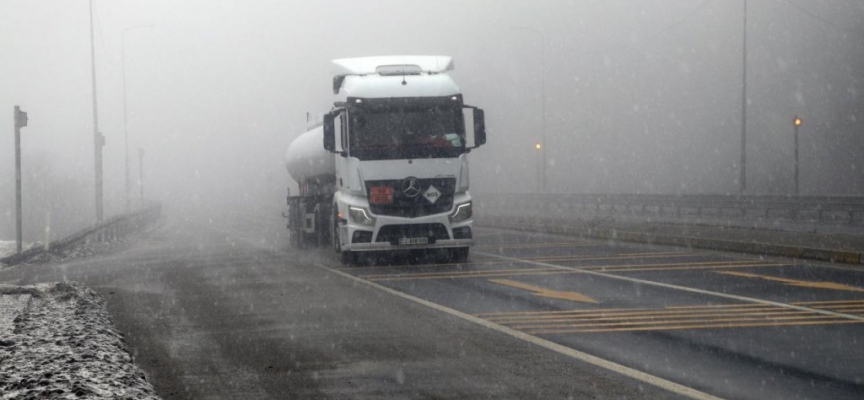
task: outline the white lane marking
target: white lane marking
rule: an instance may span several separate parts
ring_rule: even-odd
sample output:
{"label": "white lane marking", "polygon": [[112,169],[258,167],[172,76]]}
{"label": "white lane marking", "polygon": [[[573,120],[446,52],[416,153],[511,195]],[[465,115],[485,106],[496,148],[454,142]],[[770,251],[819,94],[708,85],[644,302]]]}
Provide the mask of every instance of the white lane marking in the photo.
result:
{"label": "white lane marking", "polygon": [[680,395],[700,400],[720,400],[720,398],[662,378],[580,351],[488,321],[460,311],[417,297],[381,285],[329,267],[316,262],[312,265],[338,275],[372,287],[382,291],[476,324],[495,331],[539,346],[566,356],[603,368],[658,387]]}
{"label": "white lane marking", "polygon": [[837,317],[860,321],[864,321],[864,316],[855,315],[813,308],[755,298],[729,294],[659,282],[611,274],[595,271],[575,268],[541,262],[521,259],[482,252],[475,252],[475,254],[479,254],[508,261],[525,263],[552,268],[571,271],[613,279],[627,281],[635,283],[677,290],[747,302],[756,303],[811,312]]}

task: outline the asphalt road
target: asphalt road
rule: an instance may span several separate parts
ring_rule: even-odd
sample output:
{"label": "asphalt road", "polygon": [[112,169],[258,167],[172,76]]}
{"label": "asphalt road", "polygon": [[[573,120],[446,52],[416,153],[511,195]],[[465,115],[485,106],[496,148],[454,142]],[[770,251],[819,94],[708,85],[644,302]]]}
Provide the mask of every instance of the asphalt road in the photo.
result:
{"label": "asphalt road", "polygon": [[853,267],[668,247],[583,240],[562,236],[482,229],[469,265],[395,265],[340,268],[353,275],[569,348],[576,349],[722,398],[783,399],[802,398],[861,399],[864,395],[864,352],[860,349],[864,328],[864,270]]}
{"label": "asphalt road", "polygon": [[861,398],[864,393],[864,351],[860,350],[864,327],[864,270],[832,265],[657,246],[614,243],[492,229],[477,229],[478,245],[465,265],[420,261],[370,260],[359,266],[341,266],[329,252],[285,249],[278,224],[236,216],[218,222],[171,219],[112,256],[0,272],[0,282],[21,284],[62,279],[81,280],[104,295],[118,326],[124,331],[139,363],[164,398],[662,398],[687,396],[699,398]]}
{"label": "asphalt road", "polygon": [[658,399],[679,397],[665,390],[522,340],[363,283],[324,267],[334,259],[325,251],[294,251],[282,247],[281,222],[186,220],[169,218],[165,223],[130,242],[125,248],[111,255],[0,271],[0,282],[20,285],[67,279],[81,281],[103,295],[117,326],[124,332],[137,364],[145,371],[159,394],[165,399],[406,398],[447,399],[484,398],[645,398]]}

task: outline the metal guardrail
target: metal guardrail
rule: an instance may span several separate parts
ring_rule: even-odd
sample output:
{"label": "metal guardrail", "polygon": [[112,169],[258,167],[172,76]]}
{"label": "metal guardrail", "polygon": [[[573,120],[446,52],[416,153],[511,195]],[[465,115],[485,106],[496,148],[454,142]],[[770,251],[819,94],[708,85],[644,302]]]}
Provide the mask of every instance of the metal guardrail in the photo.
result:
{"label": "metal guardrail", "polygon": [[[110,217],[102,222],[77,232],[65,238],[52,242],[47,251],[52,253],[59,252],[81,243],[101,242],[114,240],[130,233],[141,229],[161,216],[161,204],[155,204],[137,211]],[[0,259],[0,264],[13,265],[24,262],[46,251],[43,246],[38,246],[16,254]]]}
{"label": "metal guardrail", "polygon": [[472,195],[478,204],[477,210],[482,213],[510,215],[554,215],[558,213],[574,214],[581,211],[609,215],[633,215],[685,217],[690,216],[709,217],[782,219],[800,221],[828,221],[864,224],[864,196],[794,196],[772,195],[666,195],[632,194],[481,194]]}

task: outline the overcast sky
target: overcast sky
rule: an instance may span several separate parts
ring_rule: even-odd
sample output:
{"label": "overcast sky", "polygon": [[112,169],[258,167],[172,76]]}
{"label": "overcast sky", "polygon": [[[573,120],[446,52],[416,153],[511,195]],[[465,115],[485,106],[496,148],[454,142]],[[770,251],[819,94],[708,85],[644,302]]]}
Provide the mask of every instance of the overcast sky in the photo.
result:
{"label": "overcast sky", "polygon": [[[124,187],[122,54],[125,49],[126,91],[133,191],[137,194],[138,148],[144,148],[146,194],[164,201],[193,200],[278,208],[290,180],[281,163],[286,145],[306,128],[305,113],[321,114],[333,103],[328,60],[341,57],[399,54],[441,54],[455,57],[455,77],[468,103],[486,108],[490,143],[472,154],[472,191],[523,192],[535,190],[537,159],[533,144],[540,140],[545,108],[550,190],[564,192],[737,193],[740,152],[743,1],[713,0],[434,1],[344,1],[184,0],[147,1],[95,0],[95,38],[100,130],[106,135],[105,172],[106,211],[122,210]],[[750,0],[748,10],[748,187],[752,193],[786,193],[791,190],[792,116],[804,117],[801,142],[802,194],[864,193],[861,161],[864,145],[864,1]],[[18,104],[30,114],[30,125],[23,130],[25,180],[66,181],[62,198],[92,202],[81,218],[92,218],[93,134],[88,1],[82,0],[4,0],[0,5],[0,104],[0,141],[0,209],[4,226],[14,220],[12,107]]]}

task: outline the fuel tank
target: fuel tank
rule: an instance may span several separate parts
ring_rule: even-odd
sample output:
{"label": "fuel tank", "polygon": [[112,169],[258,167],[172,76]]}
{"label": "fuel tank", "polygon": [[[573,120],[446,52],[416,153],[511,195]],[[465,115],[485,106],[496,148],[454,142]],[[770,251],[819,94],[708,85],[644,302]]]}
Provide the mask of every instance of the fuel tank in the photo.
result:
{"label": "fuel tank", "polygon": [[310,180],[335,176],[335,161],[334,154],[325,150],[323,146],[323,127],[319,126],[308,131],[302,134],[291,143],[288,147],[285,154],[285,165],[287,170],[290,175],[298,184],[302,184]]}

